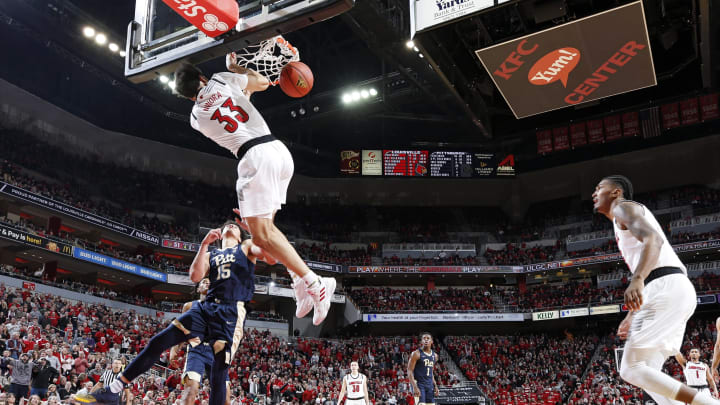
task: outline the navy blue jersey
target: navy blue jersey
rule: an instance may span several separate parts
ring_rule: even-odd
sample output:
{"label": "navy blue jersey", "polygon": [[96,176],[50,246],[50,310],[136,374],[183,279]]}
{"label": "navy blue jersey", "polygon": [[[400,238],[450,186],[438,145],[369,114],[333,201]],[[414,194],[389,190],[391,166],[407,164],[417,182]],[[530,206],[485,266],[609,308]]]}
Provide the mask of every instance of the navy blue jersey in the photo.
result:
{"label": "navy blue jersey", "polygon": [[208,275],[210,282],[210,286],[207,295],[207,301],[218,300],[225,302],[242,301],[248,302],[252,299],[254,292],[254,282],[255,278],[254,271],[255,264],[251,262],[243,252],[239,243],[237,246],[224,249],[216,249],[210,252],[210,269]]}
{"label": "navy blue jersey", "polygon": [[427,354],[421,349],[418,350],[420,357],[415,364],[414,373],[414,377],[418,385],[433,386],[433,371],[435,360],[435,353],[431,349],[431,354]]}

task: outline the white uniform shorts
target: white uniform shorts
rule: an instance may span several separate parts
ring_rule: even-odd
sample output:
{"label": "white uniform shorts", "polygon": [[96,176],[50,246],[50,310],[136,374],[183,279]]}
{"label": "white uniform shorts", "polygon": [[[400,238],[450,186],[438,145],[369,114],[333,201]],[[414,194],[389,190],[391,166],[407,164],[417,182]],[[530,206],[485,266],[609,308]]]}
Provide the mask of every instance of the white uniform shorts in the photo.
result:
{"label": "white uniform shorts", "polygon": [[362,399],[346,399],[345,404],[346,405],[366,405],[364,398]]}
{"label": "white uniform shorts", "polygon": [[697,305],[696,292],[688,277],[682,274],[672,274],[653,280],[645,286],[642,293],[643,301],[642,307],[633,317],[628,339],[625,345],[625,354],[628,348],[647,349],[656,349],[660,351],[666,356],[674,355],[680,352],[687,321],[693,314]]}
{"label": "white uniform shorts", "polygon": [[237,168],[238,176],[236,187],[238,202],[238,207],[243,218],[249,217],[272,218],[273,213],[281,208],[281,204],[286,204],[287,190],[294,171],[294,165],[292,157],[286,146],[280,141],[273,141],[253,146],[240,161]]}

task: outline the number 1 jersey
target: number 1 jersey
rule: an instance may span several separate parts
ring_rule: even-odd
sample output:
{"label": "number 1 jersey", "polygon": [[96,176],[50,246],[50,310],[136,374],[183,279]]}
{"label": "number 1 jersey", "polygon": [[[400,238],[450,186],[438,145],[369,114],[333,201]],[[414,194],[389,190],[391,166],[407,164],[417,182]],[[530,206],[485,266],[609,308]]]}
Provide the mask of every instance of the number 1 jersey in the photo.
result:
{"label": "number 1 jersey", "polygon": [[244,91],[248,83],[248,75],[228,72],[215,73],[207,84],[198,94],[190,116],[191,126],[209,138],[235,155],[242,144],[251,139],[270,134],[270,130],[260,113],[251,103],[249,97],[245,95]]}

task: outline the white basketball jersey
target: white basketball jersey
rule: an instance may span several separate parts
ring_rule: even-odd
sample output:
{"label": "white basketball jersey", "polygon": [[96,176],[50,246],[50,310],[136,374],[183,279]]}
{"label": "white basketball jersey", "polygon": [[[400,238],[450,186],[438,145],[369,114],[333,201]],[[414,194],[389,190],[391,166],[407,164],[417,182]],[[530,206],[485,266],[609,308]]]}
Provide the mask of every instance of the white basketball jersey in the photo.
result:
{"label": "white basketball jersey", "polygon": [[354,378],[351,373],[345,375],[344,379],[346,384],[347,392],[346,397],[349,399],[360,399],[365,397],[364,384],[366,377],[364,374],[360,373]]}
{"label": "white basketball jersey", "polygon": [[694,386],[708,385],[707,378],[707,373],[708,367],[705,363],[699,362],[695,363],[695,362],[688,361],[684,370],[683,370],[686,380],[687,385]]}
{"label": "white basketball jersey", "polygon": [[247,75],[228,72],[215,73],[205,87],[200,90],[192,110],[190,120],[192,127],[235,155],[242,144],[251,139],[270,134],[270,130],[263,118],[247,97],[243,90],[247,87],[248,79]]}
{"label": "white basketball jersey", "polygon": [[[674,251],[668,241],[662,228],[648,208],[641,204],[634,202],[626,202],[640,205],[645,218],[657,232],[661,235],[663,243],[660,250],[656,263],[652,266],[653,269],[661,267],[676,267],[682,269],[685,274],[687,274],[686,268]],[[636,271],[640,258],[642,250],[642,242],[635,238],[629,230],[622,230],[618,225],[616,221],[613,221],[615,237],[619,249],[627,265],[632,273]]]}

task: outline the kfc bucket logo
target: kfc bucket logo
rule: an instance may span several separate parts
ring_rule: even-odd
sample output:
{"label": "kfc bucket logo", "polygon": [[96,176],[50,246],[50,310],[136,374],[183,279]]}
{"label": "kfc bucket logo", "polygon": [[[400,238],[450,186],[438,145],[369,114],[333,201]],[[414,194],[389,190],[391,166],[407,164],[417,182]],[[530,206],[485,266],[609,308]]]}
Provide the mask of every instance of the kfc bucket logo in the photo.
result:
{"label": "kfc bucket logo", "polygon": [[532,84],[541,86],[550,84],[556,81],[560,80],[564,87],[567,87],[567,82],[569,74],[577,65],[580,59],[580,50],[570,47],[564,47],[551,52],[545,55],[532,66],[528,74],[528,81]]}

